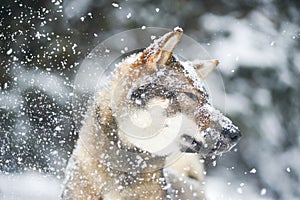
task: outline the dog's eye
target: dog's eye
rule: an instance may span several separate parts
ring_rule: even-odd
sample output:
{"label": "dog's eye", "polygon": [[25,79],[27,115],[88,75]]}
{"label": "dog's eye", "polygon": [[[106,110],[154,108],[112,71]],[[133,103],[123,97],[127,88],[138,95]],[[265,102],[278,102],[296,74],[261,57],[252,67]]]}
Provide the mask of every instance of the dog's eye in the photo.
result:
{"label": "dog's eye", "polygon": [[198,101],[198,96],[192,93],[188,92],[184,92],[184,94],[188,96],[190,98],[195,101]]}

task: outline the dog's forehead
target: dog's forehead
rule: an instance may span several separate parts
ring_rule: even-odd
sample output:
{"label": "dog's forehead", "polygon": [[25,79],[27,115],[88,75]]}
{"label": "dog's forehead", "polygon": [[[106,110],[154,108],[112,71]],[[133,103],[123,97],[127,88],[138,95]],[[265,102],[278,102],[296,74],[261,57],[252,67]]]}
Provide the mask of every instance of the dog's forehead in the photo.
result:
{"label": "dog's forehead", "polygon": [[[168,60],[166,64],[156,64],[156,70],[149,69],[145,64],[141,63],[137,64],[137,60],[141,53],[131,55],[124,60],[120,63],[121,69],[128,69],[120,74],[126,75],[129,79],[134,77],[134,81],[130,85],[132,91],[136,90],[136,89],[146,85],[150,86],[152,82],[158,85],[162,85],[167,90],[179,91],[183,90],[188,91],[192,93],[200,93],[201,99],[207,101],[209,96],[202,80],[198,76],[195,70],[191,64],[187,62],[181,61],[175,56],[173,56]],[[152,87],[147,87],[143,88],[143,91],[149,90],[160,89],[156,86],[152,85]],[[124,64],[126,67],[124,68]]]}
{"label": "dog's forehead", "polygon": [[199,77],[191,62],[188,62],[182,61],[175,55],[173,55],[168,61],[164,67],[160,67],[156,74],[160,79],[162,77],[168,81],[168,82],[173,84],[174,88],[183,89],[192,89],[196,91],[200,92],[203,97],[208,97],[208,94],[206,89],[205,88],[204,81],[200,78]]}

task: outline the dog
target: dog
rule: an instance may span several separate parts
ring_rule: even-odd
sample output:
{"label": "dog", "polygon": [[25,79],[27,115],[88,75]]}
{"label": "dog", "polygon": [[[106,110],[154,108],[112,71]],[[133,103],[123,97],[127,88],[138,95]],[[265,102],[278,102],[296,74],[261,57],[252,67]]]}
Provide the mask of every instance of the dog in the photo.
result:
{"label": "dog", "polygon": [[204,170],[200,157],[222,154],[236,145],[241,135],[239,128],[210,104],[207,92],[202,82],[207,76],[218,64],[218,60],[205,60],[181,61],[173,52],[183,33],[182,28],[176,28],[156,40],[141,52],[130,55],[119,63],[107,87],[100,91],[95,97],[94,102],[85,118],[76,146],[67,166],[62,199],[99,199],[103,200],[162,199],[205,199],[203,186]]}

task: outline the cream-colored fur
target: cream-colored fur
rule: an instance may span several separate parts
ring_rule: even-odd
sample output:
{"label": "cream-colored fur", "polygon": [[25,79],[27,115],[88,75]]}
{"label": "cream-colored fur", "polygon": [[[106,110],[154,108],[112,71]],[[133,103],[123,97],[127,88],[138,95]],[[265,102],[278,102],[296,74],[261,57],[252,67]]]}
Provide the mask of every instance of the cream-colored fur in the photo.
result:
{"label": "cream-colored fur", "polygon": [[[204,170],[198,154],[205,155],[214,152],[221,153],[230,149],[235,143],[220,133],[224,125],[234,127],[229,119],[224,120],[222,115],[209,105],[205,91],[197,82],[202,79],[217,65],[218,61],[196,61],[192,63],[179,63],[172,55],[173,50],[179,41],[182,34],[182,29],[176,29],[157,40],[141,53],[134,55],[120,63],[108,87],[95,96],[95,100],[83,123],[77,144],[66,170],[65,186],[62,195],[62,199],[84,200],[91,199],[115,200],[152,199],[205,199],[203,186]],[[171,150],[175,152],[184,151],[177,159],[168,161],[169,152],[160,150],[166,142],[171,142]],[[196,152],[192,154],[184,152]],[[202,132],[207,130],[207,134]]]}

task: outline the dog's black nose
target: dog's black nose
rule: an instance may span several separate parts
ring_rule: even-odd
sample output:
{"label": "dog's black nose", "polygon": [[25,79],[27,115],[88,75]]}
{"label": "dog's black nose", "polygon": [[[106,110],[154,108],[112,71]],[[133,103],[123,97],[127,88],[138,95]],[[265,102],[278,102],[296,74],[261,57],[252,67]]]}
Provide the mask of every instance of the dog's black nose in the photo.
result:
{"label": "dog's black nose", "polygon": [[235,125],[232,125],[228,126],[222,128],[222,133],[225,137],[229,138],[232,142],[237,142],[241,136],[241,133],[239,129]]}

